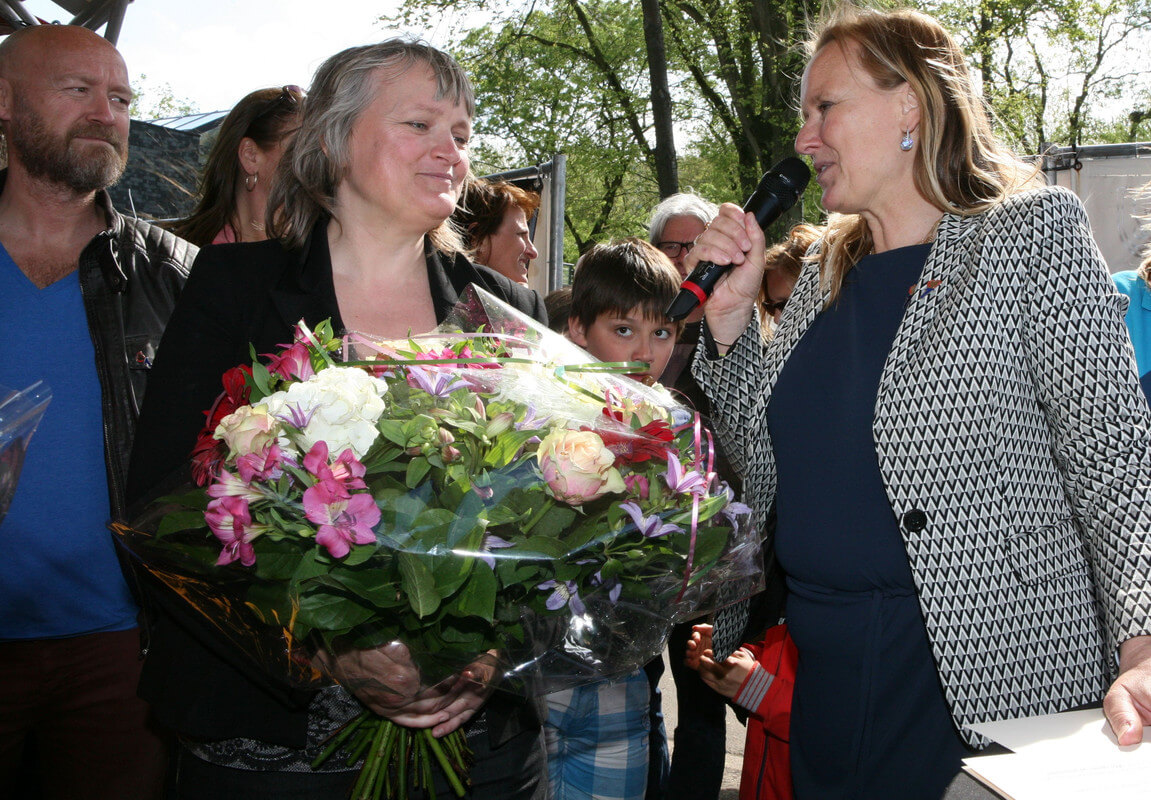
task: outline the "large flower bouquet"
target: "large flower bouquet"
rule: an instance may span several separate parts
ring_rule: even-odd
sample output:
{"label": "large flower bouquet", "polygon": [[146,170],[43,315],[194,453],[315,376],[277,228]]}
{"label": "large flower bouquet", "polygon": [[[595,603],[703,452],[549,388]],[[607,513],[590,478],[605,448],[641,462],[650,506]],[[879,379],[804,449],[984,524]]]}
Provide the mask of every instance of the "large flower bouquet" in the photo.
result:
{"label": "large flower bouquet", "polygon": [[[273,672],[301,686],[324,680],[316,655],[404,643],[427,686],[458,672],[481,654],[497,653],[504,687],[536,693],[630,672],[661,651],[671,624],[710,609],[720,586],[742,581],[749,595],[760,582],[758,539],[748,527],[749,514],[712,472],[707,433],[696,416],[660,388],[642,385],[619,374],[635,365],[606,365],[490,296],[476,290],[435,333],[392,342],[334,336],[326,322],[311,330],[302,325],[284,351],[232,370],[192,457],[196,489],[158,502],[137,524],[117,528],[122,541],[156,575],[220,624],[219,628]],[[356,791],[367,797],[390,781],[402,786],[410,747],[429,748],[451,774],[464,771],[459,763],[447,764],[460,742],[441,746],[368,714],[346,730],[353,757],[375,752]]]}

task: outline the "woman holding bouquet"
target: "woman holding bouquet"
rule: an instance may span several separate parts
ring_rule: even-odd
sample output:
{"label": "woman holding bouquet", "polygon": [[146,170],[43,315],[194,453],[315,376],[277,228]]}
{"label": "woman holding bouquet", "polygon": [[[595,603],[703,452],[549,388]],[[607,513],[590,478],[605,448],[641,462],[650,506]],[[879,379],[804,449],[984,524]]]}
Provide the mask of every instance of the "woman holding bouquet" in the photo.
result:
{"label": "woman holding bouquet", "polygon": [[[204,248],[165,334],[154,368],[133,454],[129,491],[137,499],[153,492],[162,477],[186,464],[225,370],[250,361],[250,349],[265,354],[288,342],[301,318],[311,326],[330,318],[337,333],[357,331],[382,339],[433,330],[471,283],[545,322],[540,296],[464,258],[448,222],[466,179],[474,100],[469,80],[450,56],[423,44],[391,40],[342,51],[318,69],[296,135],[285,152],[269,206],[270,242]],[[546,763],[536,702],[493,691],[493,670],[474,664],[457,680],[423,689],[405,648],[399,645],[320,659],[343,684],[317,693],[295,690],[265,675],[199,616],[157,588],[158,613],[140,691],[181,741],[171,772],[172,797],[226,798],[255,796],[344,798],[356,774],[336,758],[316,773],[309,766],[324,738],[366,706],[402,725],[430,729],[439,737],[463,725],[475,757],[468,797],[539,798],[546,796]]]}

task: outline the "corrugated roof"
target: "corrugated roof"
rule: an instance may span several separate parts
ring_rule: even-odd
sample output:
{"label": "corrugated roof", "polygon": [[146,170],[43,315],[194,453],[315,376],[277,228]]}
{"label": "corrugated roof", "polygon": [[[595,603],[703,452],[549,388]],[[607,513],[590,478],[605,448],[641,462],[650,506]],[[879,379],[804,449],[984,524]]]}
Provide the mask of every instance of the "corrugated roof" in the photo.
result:
{"label": "corrugated roof", "polygon": [[209,128],[221,122],[229,112],[226,110],[222,111],[205,112],[187,115],[149,120],[142,120],[152,124],[172,129],[186,131],[194,131]]}

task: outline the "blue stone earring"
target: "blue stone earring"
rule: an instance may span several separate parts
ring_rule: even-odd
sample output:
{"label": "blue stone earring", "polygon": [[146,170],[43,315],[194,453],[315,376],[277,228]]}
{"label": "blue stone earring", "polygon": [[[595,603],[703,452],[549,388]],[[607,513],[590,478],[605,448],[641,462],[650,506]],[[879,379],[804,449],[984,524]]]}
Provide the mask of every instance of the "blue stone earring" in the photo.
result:
{"label": "blue stone earring", "polygon": [[914,143],[909,130],[905,130],[904,134],[900,142],[900,147],[902,151],[906,152],[911,150]]}

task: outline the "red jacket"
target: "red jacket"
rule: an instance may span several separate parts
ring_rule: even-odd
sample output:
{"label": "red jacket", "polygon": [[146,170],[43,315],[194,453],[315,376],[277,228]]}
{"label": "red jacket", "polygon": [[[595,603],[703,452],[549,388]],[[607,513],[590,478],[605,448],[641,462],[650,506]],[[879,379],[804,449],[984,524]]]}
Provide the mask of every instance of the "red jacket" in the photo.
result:
{"label": "red jacket", "polygon": [[784,623],[769,628],[763,641],[754,645],[743,645],[756,658],[757,663],[733,699],[738,704],[752,713],[748,721],[739,800],[792,800],[792,790],[789,747],[790,714],[797,658],[797,651]]}

